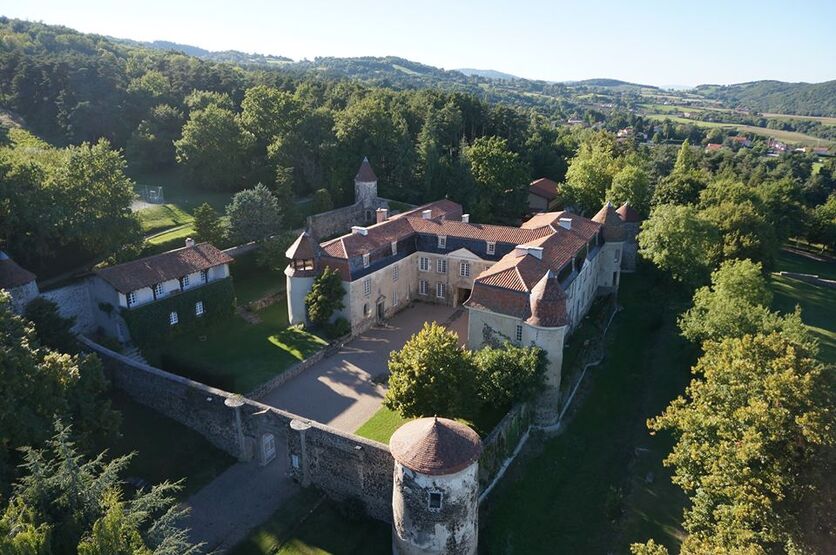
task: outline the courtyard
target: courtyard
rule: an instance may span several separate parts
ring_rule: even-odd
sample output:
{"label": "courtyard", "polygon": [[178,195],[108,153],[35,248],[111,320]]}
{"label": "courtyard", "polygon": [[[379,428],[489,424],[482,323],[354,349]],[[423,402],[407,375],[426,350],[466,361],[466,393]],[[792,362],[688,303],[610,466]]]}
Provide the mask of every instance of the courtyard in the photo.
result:
{"label": "courtyard", "polygon": [[354,432],[379,410],[386,390],[384,383],[387,372],[389,353],[402,347],[405,342],[422,328],[425,322],[435,321],[446,325],[458,333],[462,346],[467,340],[467,311],[448,306],[415,302],[387,321],[385,325],[375,327],[350,341],[334,355],[324,359],[293,379],[265,395],[260,401],[266,404],[333,427],[346,432]]}

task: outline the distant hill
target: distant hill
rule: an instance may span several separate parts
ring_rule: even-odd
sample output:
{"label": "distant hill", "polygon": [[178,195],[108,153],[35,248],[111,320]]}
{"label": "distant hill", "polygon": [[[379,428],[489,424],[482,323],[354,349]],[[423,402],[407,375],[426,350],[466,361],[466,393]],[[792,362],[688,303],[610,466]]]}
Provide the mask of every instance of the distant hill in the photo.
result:
{"label": "distant hill", "polygon": [[521,79],[520,77],[507,73],[501,72],[496,70],[488,69],[460,68],[456,69],[456,70],[468,76],[477,76],[490,79],[505,80],[512,80]]}
{"label": "distant hill", "polygon": [[161,40],[157,40],[149,42],[107,37],[115,42],[133,46],[138,46],[165,51],[175,51],[209,61],[220,62],[226,62],[247,65],[272,65],[292,63],[292,59],[282,56],[267,55],[254,53],[247,53],[235,50],[219,51],[210,51],[196,46]]}
{"label": "distant hill", "polygon": [[754,111],[816,116],[836,116],[836,80],[819,83],[792,83],[769,80],[727,85],[700,85],[691,91],[707,98],[719,100],[732,107]]}
{"label": "distant hill", "polygon": [[601,88],[626,89],[659,89],[656,86],[633,83],[615,79],[601,78],[595,78],[578,81],[574,81],[566,83],[576,86],[583,86]]}

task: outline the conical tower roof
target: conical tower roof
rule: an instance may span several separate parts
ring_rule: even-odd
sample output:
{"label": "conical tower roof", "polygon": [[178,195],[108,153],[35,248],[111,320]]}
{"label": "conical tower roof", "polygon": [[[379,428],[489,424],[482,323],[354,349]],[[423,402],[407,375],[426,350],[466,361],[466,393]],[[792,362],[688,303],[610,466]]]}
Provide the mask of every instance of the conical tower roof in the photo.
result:
{"label": "conical tower roof", "polygon": [[596,215],[591,218],[591,220],[603,225],[603,236],[606,241],[624,241],[624,236],[623,223],[617,212],[611,202],[607,201],[606,203]]}
{"label": "conical tower roof", "polygon": [[357,174],[355,177],[355,181],[360,182],[376,182],[378,179],[371,166],[369,162],[367,157],[364,157]]}
{"label": "conical tower roof", "polygon": [[556,273],[550,269],[532,289],[530,295],[531,316],[526,320],[530,324],[541,327],[558,327],[567,325],[569,321],[566,309],[566,296],[560,284]]}
{"label": "conical tower roof", "polygon": [[307,232],[303,232],[286,251],[286,257],[290,259],[302,260],[315,259],[318,247],[312,237]]}
{"label": "conical tower roof", "polygon": [[617,209],[617,213],[621,220],[625,223],[633,223],[640,222],[641,218],[639,214],[629,203],[630,202],[625,202],[622,206]]}
{"label": "conical tower roof", "polygon": [[477,433],[467,426],[450,419],[433,417],[414,420],[402,426],[392,436],[389,443],[391,453],[398,463],[418,473],[430,475],[450,475],[465,469],[478,459],[482,449],[481,441]]}

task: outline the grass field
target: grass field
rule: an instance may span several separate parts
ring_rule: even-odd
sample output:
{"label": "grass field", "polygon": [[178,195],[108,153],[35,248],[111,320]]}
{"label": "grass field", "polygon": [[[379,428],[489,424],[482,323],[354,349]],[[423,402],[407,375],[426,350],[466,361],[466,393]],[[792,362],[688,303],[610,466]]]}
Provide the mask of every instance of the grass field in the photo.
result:
{"label": "grass field", "polygon": [[397,412],[389,409],[385,407],[381,407],[371,418],[355,431],[356,435],[384,443],[388,443],[391,436],[399,427],[412,419],[403,417]]}
{"label": "grass field", "polygon": [[231,201],[232,192],[207,190],[187,184],[177,168],[163,172],[136,175],[132,176],[136,184],[135,189],[139,194],[146,186],[163,186],[164,202],[175,206],[179,209],[190,214],[203,203],[207,202],[215,208],[218,212],[223,213],[227,204]]}
{"label": "grass field", "polygon": [[288,326],[286,300],[281,301],[257,313],[262,322],[251,324],[234,315],[205,329],[179,335],[157,348],[142,351],[151,364],[159,365],[163,362],[165,353],[186,361],[196,370],[164,368],[209,385],[233,392],[244,394],[315,352],[327,343],[324,339],[301,329]]}
{"label": "grass field", "polygon": [[736,129],[741,132],[754,134],[765,137],[769,137],[777,139],[787,143],[805,145],[825,146],[833,144],[834,142],[797,132],[778,130],[746,125],[703,121],[681,117],[665,115],[666,114],[652,114],[647,116],[650,120],[663,121],[667,119],[677,123],[690,124],[700,127]]}
{"label": "grass field", "polygon": [[[770,283],[774,295],[773,306],[783,312],[791,312],[797,304],[801,306],[803,320],[820,344],[820,353],[822,360],[836,364],[836,290],[817,286],[782,276],[772,275]],[[836,264],[815,261],[799,255],[783,251],[778,258],[776,266],[778,270],[816,274],[825,278],[836,279]]]}
{"label": "grass field", "polygon": [[770,119],[783,120],[794,120],[817,121],[825,125],[836,125],[836,117],[805,116],[801,115],[769,113],[763,113],[763,116]]}
{"label": "grass field", "polygon": [[247,539],[230,551],[230,555],[315,555],[331,553],[339,554],[382,555],[391,553],[391,528],[386,524],[355,513],[350,514],[346,508],[327,499],[321,500],[323,495],[311,488],[301,492],[282,507],[264,524],[258,527]]}
{"label": "grass field", "polygon": [[676,552],[683,533],[679,526],[686,498],[670,481],[670,474],[660,463],[671,447],[671,439],[663,435],[649,436],[645,423],[647,418],[659,414],[675,396],[683,391],[696,353],[677,333],[675,317],[685,304],[669,305],[677,298],[646,275],[624,275],[619,298],[625,309],[615,318],[607,342],[607,359],[586,378],[592,380],[581,390],[582,404],[561,435],[530,447],[523,459],[517,461],[489,500],[480,537],[481,551],[488,553],[626,553],[628,544],[653,537]]}
{"label": "grass field", "polygon": [[167,480],[174,482],[184,478],[184,488],[177,497],[184,499],[198,490],[234,463],[235,459],[212,445],[202,436],[190,429],[133,400],[124,393],[115,390],[111,396],[114,407],[122,413],[121,435],[119,439],[106,445],[110,456],[120,456],[133,452],[137,452],[130,464],[124,477],[137,477],[152,485]]}
{"label": "grass field", "polygon": [[136,213],[140,221],[142,231],[146,234],[193,222],[193,217],[175,205],[171,204],[164,204],[142,209]]}

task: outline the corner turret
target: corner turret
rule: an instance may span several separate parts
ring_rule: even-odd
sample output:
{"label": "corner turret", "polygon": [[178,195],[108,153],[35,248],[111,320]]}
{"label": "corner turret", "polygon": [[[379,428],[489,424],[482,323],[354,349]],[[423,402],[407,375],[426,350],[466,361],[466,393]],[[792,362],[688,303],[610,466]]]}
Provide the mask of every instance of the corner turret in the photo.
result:
{"label": "corner turret", "polygon": [[289,321],[291,325],[306,323],[306,315],[305,298],[312,288],[313,282],[318,272],[319,260],[319,247],[314,239],[307,232],[303,232],[288,249],[285,254],[290,261],[285,271],[287,286],[288,312]]}

